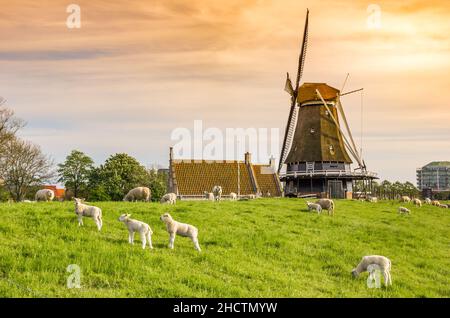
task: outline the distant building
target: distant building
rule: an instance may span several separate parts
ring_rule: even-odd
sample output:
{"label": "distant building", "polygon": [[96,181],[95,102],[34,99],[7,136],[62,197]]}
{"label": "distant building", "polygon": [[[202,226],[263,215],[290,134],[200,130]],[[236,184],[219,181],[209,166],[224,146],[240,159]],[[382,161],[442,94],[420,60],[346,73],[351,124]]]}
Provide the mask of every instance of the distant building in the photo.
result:
{"label": "distant building", "polygon": [[240,196],[259,195],[265,197],[278,197],[282,196],[282,190],[278,175],[276,172],[275,162],[272,158],[269,164],[253,164],[251,161],[251,154],[246,152],[244,161],[206,160],[198,160],[174,159],[172,150],[171,148],[170,155],[169,180],[168,187],[169,192],[173,192],[182,199],[200,199],[204,198],[204,192],[212,192],[213,187],[217,185],[221,186],[223,190],[223,196],[227,198],[232,191]]}
{"label": "distant building", "polygon": [[450,161],[441,161],[439,162],[432,162],[428,164],[423,167],[416,170],[417,176],[417,185],[420,190],[430,190],[434,192],[446,191],[450,191]]}

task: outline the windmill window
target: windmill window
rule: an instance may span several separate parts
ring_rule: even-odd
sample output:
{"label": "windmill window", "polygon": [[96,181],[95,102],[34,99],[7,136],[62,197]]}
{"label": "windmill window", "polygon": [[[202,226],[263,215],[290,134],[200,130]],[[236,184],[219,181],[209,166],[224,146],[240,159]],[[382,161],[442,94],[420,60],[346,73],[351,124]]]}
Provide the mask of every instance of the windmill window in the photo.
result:
{"label": "windmill window", "polygon": [[328,116],[329,116],[329,114],[328,110],[325,110],[325,115]]}
{"label": "windmill window", "polygon": [[312,128],[311,127],[310,132],[313,136],[315,134],[315,130],[316,129]]}

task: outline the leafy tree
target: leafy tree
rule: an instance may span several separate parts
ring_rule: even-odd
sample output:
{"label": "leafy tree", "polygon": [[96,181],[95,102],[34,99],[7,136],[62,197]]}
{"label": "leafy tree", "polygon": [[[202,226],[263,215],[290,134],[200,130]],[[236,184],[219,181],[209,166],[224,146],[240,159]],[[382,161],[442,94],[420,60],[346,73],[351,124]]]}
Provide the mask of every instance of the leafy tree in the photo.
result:
{"label": "leafy tree", "polygon": [[85,192],[87,188],[90,174],[93,168],[94,161],[88,156],[82,152],[77,150],[73,150],[66,158],[64,163],[58,165],[58,175],[59,177],[58,182],[63,182],[68,190],[72,191],[75,197],[79,197],[81,193]]}
{"label": "leafy tree", "polygon": [[154,201],[158,202],[165,193],[166,193],[167,189],[167,185],[168,177],[166,173],[159,173],[154,169],[150,169],[152,170],[148,170],[149,186],[152,192],[152,201]]}
{"label": "leafy tree", "polygon": [[105,164],[100,167],[96,172],[97,181],[95,181],[97,190],[102,188],[110,198],[112,200],[122,200],[123,196],[131,189],[138,186],[146,186],[149,182],[147,171],[136,159],[126,154],[122,153],[113,155],[106,160]]}
{"label": "leafy tree", "polygon": [[14,116],[14,112],[7,108],[1,106],[6,101],[0,97],[0,156],[3,155],[5,150],[3,149],[11,140],[15,138],[16,132],[24,126],[24,122],[20,119]]}

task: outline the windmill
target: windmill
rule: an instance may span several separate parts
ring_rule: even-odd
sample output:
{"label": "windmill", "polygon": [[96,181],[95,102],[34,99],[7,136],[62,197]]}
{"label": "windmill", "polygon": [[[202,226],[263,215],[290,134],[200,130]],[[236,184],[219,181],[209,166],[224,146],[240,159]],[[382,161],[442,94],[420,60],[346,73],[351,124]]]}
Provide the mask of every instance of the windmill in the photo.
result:
{"label": "windmill", "polygon": [[[363,90],[360,89],[341,94],[348,79],[348,74],[340,91],[324,83],[300,83],[304,67],[308,38],[308,30],[309,10],[307,10],[297,74],[295,86],[293,86],[288,72],[285,88],[291,98],[291,105],[281,152],[278,170],[281,179],[285,184],[285,194],[289,195],[302,196],[318,195],[339,198],[352,197],[353,181],[358,180],[371,180],[376,178],[376,174],[369,172],[353,137],[341,101],[340,97]],[[354,160],[358,167],[352,171],[351,166]],[[343,125],[339,124],[341,118]]]}

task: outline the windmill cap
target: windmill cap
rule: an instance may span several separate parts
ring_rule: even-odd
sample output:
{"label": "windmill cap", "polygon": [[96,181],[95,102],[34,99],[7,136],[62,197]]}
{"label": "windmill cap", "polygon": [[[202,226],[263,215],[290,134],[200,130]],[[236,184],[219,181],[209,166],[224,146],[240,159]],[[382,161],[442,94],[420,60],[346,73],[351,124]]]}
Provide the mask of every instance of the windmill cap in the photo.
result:
{"label": "windmill cap", "polygon": [[339,90],[330,86],[325,83],[305,83],[300,86],[297,101],[300,104],[311,101],[320,101],[319,97],[316,93],[316,89],[318,89],[324,100],[334,100],[339,92]]}

